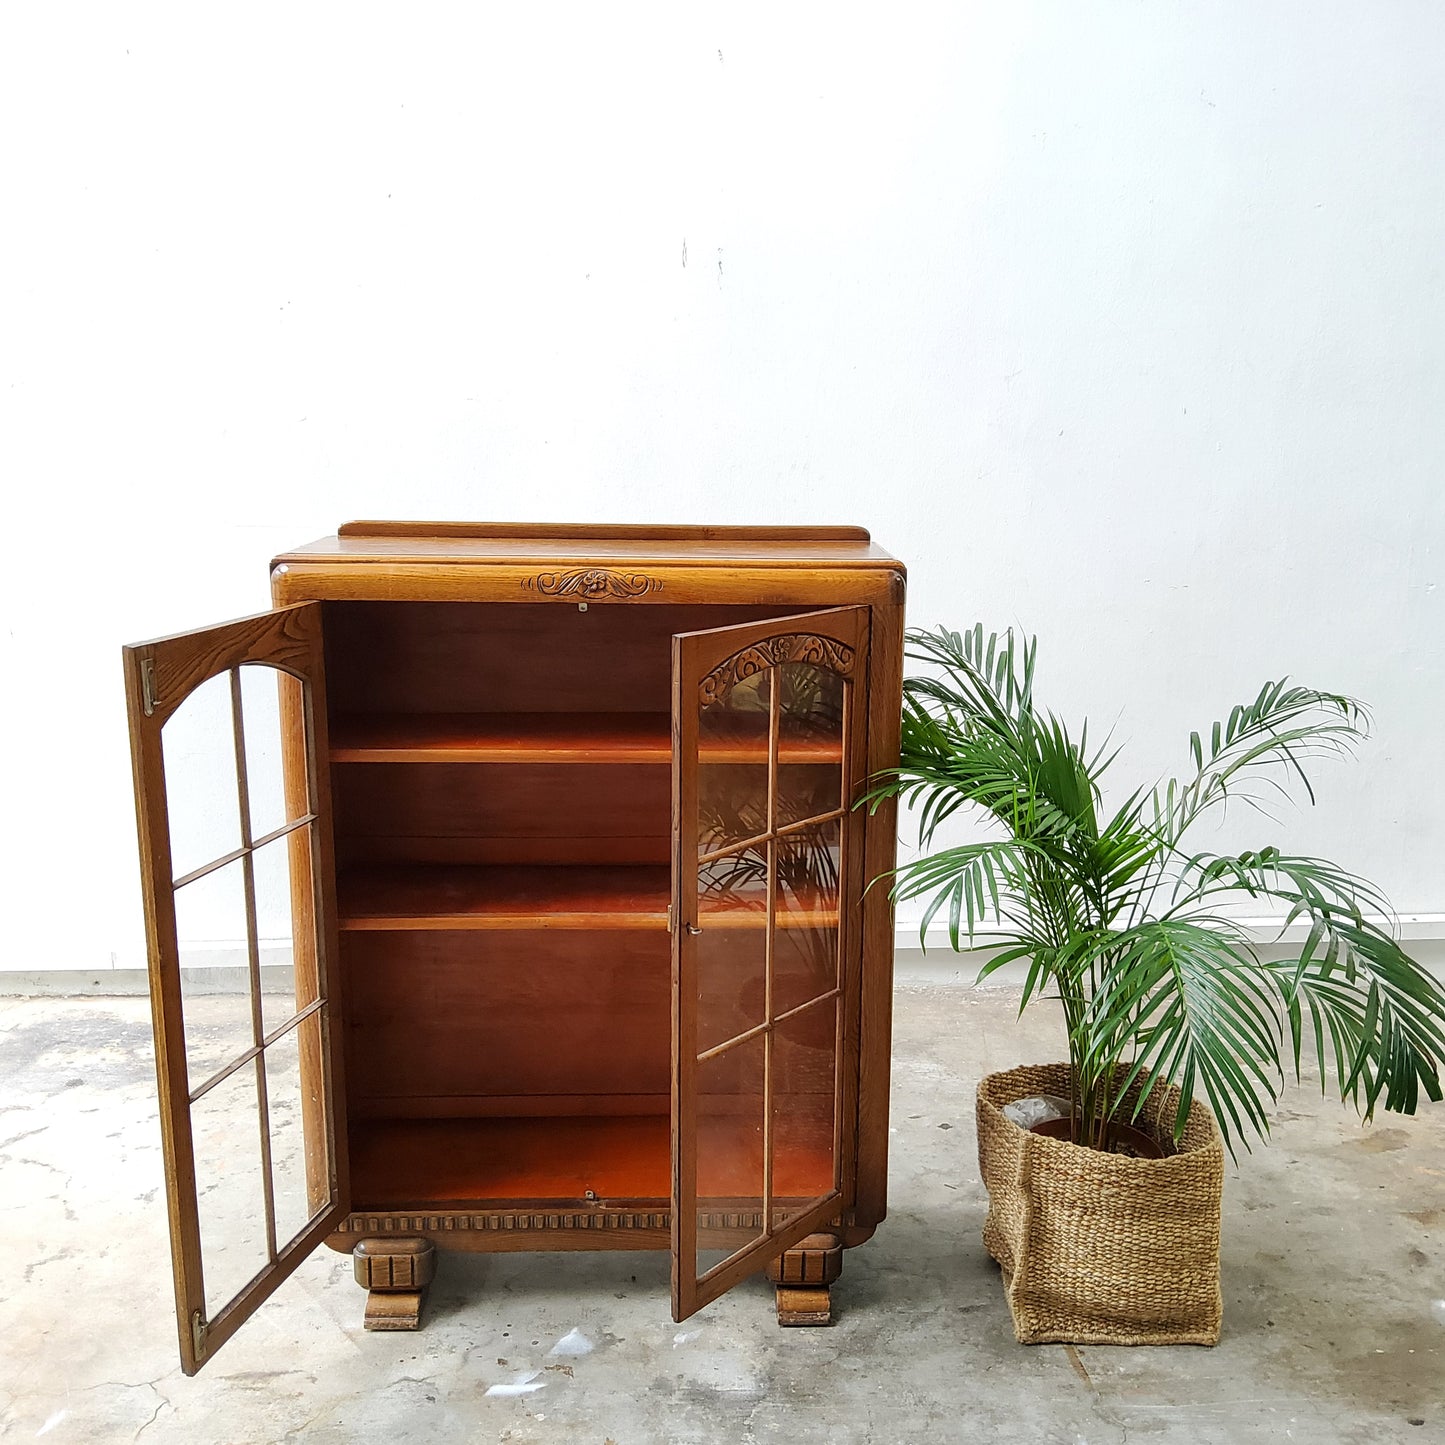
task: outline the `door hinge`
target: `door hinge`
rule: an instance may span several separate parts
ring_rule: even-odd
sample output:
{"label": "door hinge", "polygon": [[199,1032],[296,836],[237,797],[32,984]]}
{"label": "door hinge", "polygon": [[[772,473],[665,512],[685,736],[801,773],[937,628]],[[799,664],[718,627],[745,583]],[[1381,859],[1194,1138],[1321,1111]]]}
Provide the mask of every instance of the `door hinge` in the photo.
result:
{"label": "door hinge", "polygon": [[674,905],[669,904],[667,911],[667,930],[671,935],[675,930],[675,922]]}
{"label": "door hinge", "polygon": [[205,1341],[208,1328],[208,1323],[199,1309],[192,1312],[191,1322],[194,1354],[199,1363],[205,1351]]}
{"label": "door hinge", "polygon": [[152,716],[159,701],[156,691],[154,670],[155,666],[154,657],[144,657],[139,662],[143,709],[146,716]]}

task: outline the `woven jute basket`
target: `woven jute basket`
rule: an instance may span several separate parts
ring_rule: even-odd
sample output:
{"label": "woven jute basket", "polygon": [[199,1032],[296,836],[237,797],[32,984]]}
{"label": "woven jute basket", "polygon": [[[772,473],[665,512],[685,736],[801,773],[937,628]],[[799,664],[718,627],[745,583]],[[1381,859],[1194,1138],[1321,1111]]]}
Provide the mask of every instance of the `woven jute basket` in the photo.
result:
{"label": "woven jute basket", "polygon": [[[1156,1084],[1136,1125],[1158,1138],[1168,1153],[1160,1160],[1117,1156],[1036,1135],[1016,1125],[1001,1112],[1005,1104],[1037,1094],[1069,1095],[1070,1067],[1060,1064],[1022,1067],[984,1077],[976,1092],[979,1166],[991,1200],[982,1240],[1000,1266],[1017,1337],[1021,1343],[1160,1344],[1216,1344],[1222,1320],[1219,1251],[1224,1149],[1212,1114],[1194,1100],[1182,1140],[1175,1146],[1171,1137],[1179,1090]],[[1126,1096],[1129,1113],[1149,1083],[1141,1079]]]}

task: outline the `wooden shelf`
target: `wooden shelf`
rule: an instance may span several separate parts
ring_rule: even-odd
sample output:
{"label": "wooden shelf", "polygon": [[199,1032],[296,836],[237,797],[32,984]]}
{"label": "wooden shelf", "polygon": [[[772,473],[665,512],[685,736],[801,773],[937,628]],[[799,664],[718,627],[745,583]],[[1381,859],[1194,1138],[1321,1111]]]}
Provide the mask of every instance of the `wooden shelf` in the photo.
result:
{"label": "wooden shelf", "polygon": [[[653,1115],[368,1120],[354,1124],[349,1150],[355,1209],[433,1208],[450,1204],[536,1200],[585,1202],[589,1189],[598,1201],[668,1201],[671,1187],[670,1119],[666,1113]],[[831,1096],[790,1100],[789,1128],[779,1137],[773,1182],[778,1199],[820,1196],[831,1188]],[[761,1129],[742,1129],[736,1120],[705,1118],[699,1121],[699,1151],[709,1192],[744,1199],[761,1187]]]}
{"label": "wooden shelf", "polygon": [[670,871],[658,866],[505,866],[371,867],[348,870],[341,875],[337,894],[342,930],[612,929],[666,929],[670,892]]}
{"label": "wooden shelf", "polygon": [[[392,713],[342,714],[331,721],[330,760],[345,763],[534,763],[670,764],[672,756],[671,721],[667,713]],[[765,719],[758,725],[739,724],[729,735],[705,737],[700,744],[700,757],[707,763],[766,763],[767,733]],[[787,763],[841,763],[841,739],[785,731],[780,740],[780,761]]]}
{"label": "wooden shelf", "polygon": [[[352,868],[342,873],[338,888],[339,923],[343,931],[483,930],[487,929],[666,930],[671,893],[669,868],[651,865],[617,866],[564,865],[504,866],[409,866]],[[705,928],[764,927],[767,914],[759,907],[724,908],[714,898],[705,902]],[[785,928],[828,927],[837,923],[837,907],[793,908],[779,912],[778,925]]]}
{"label": "wooden shelf", "polygon": [[583,1199],[589,1189],[601,1200],[667,1199],[671,1190],[670,1120],[665,1116],[538,1117],[371,1120],[353,1126],[351,1144],[352,1194],[360,1209],[399,1208],[479,1201]]}

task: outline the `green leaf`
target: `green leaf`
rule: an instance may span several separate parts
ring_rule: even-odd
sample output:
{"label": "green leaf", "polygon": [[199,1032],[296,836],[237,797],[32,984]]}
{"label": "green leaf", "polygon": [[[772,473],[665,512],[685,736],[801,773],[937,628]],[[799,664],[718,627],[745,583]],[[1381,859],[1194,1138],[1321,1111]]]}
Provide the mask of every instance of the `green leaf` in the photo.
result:
{"label": "green leaf", "polygon": [[[1135,790],[1112,814],[1105,809],[1102,780],[1118,750],[1091,744],[1087,722],[1075,730],[1036,703],[1037,641],[974,627],[909,632],[899,766],[870,778],[861,805],[896,797],[913,815],[923,853],[890,875],[895,899],[923,899],[922,935],[945,908],[951,946],[961,950],[986,929],[1001,945],[978,972],[984,979],[1006,963],[1027,959],[1022,1003],[1050,996],[1062,1007],[1080,1098],[1118,1108],[1124,1085],[1148,1072],[1178,1082],[1188,1099],[1198,1090],[1214,1110],[1231,1149],[1268,1130],[1268,1109],[1282,1080],[1286,1050],[1298,1078],[1308,1030],[1322,1078],[1331,1064],[1341,1093],[1363,1109],[1413,1109],[1421,1094],[1440,1097],[1439,1065],[1445,1057],[1445,994],[1373,920],[1390,913],[1380,891],[1329,862],[1285,854],[1273,845],[1230,856],[1188,851],[1185,839],[1201,820],[1233,799],[1263,813],[1292,786],[1313,800],[1310,772],[1317,761],[1347,755],[1368,732],[1365,709],[1350,698],[1277,679],[1188,738],[1192,772]],[[1262,962],[1224,908],[1271,906],[1309,931],[1298,955],[1279,964]],[[933,850],[941,830],[963,820],[986,827],[988,841]]]}

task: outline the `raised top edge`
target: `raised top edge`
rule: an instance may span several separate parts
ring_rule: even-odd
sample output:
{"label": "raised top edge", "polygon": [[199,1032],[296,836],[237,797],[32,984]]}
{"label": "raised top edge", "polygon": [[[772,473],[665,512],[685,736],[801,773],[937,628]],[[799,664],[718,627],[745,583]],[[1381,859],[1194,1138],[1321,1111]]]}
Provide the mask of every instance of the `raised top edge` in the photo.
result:
{"label": "raised top edge", "polygon": [[516,523],[496,523],[360,520],[343,523],[337,531],[338,538],[511,538],[521,540],[802,541],[809,542],[845,541],[867,543],[872,539],[867,529],[854,526],[774,526]]}

